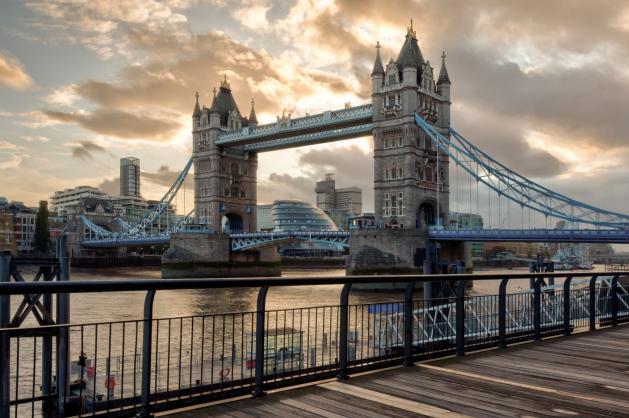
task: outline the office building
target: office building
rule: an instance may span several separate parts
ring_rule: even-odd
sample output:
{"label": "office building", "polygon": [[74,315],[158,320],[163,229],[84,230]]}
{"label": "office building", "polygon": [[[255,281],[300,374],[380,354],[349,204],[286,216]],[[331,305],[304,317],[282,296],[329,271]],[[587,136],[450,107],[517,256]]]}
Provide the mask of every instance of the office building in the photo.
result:
{"label": "office building", "polygon": [[351,218],[362,214],[362,191],[359,187],[337,188],[332,174],[326,174],[325,179],[316,183],[315,189],[317,206],[324,211],[330,216],[337,226],[343,229],[347,229]]}
{"label": "office building", "polygon": [[138,158],[128,157],[120,159],[120,196],[140,196],[140,161]]}

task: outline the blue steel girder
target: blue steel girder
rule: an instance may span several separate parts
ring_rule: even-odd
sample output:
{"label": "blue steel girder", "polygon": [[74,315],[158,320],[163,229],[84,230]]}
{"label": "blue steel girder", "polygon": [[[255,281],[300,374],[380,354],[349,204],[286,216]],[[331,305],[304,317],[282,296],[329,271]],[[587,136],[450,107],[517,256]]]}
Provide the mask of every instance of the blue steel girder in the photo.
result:
{"label": "blue steel girder", "polygon": [[232,251],[241,251],[271,245],[277,245],[290,242],[299,241],[304,241],[334,244],[338,247],[349,247],[349,232],[343,231],[281,231],[279,232],[267,232],[230,234],[231,248]]}
{"label": "blue steel girder", "polygon": [[80,215],[80,219],[85,226],[95,235],[97,239],[100,238],[104,238],[109,237],[114,235],[114,233],[94,223],[84,215]]}
{"label": "blue steel girder", "polygon": [[304,146],[324,143],[328,142],[361,137],[367,135],[371,135],[373,128],[372,122],[360,125],[333,129],[288,137],[284,137],[262,142],[249,144],[242,147],[246,151],[255,151],[257,152],[272,151],[300,146]]}
{"label": "blue steel girder", "polygon": [[593,230],[579,229],[562,230],[556,229],[532,229],[528,230],[510,229],[469,229],[449,230],[434,227],[429,229],[428,233],[429,239],[440,241],[457,241],[490,242],[500,241],[505,242],[549,242],[572,243],[604,243],[629,244],[629,230],[607,229],[591,229]]}
{"label": "blue steel girder", "polygon": [[575,200],[553,191],[532,181],[517,173],[500,163],[478,148],[455,131],[450,128],[451,138],[446,138],[436,129],[416,114],[415,119],[419,127],[429,135],[440,151],[445,153],[460,167],[478,181],[484,184],[497,193],[521,205],[548,216],[574,223],[581,223],[601,227],[621,229],[629,229],[629,215],[620,214],[595,207]]}
{"label": "blue steel girder", "polygon": [[[147,210],[139,222],[135,225],[131,226],[122,220],[118,220],[123,226],[123,231],[119,233],[111,232],[97,226],[83,216],[81,218],[86,226],[95,234],[99,237],[137,237],[146,235],[146,229],[150,226],[167,210],[183,183],[193,163],[193,159],[191,157],[182,171],[178,176],[173,184],[158,203],[158,204]],[[123,223],[129,226],[128,229]]]}
{"label": "blue steel girder", "polygon": [[294,119],[286,118],[270,124],[261,125],[252,128],[246,127],[237,131],[220,132],[215,144],[234,147],[263,142],[285,137],[293,137],[309,133],[361,125],[372,122],[372,104],[364,105],[331,111]]}

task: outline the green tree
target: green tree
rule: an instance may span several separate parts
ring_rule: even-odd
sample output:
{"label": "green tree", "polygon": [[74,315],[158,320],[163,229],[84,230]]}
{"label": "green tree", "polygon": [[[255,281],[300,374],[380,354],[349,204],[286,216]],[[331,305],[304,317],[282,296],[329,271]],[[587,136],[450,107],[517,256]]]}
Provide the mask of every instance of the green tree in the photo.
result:
{"label": "green tree", "polygon": [[49,212],[48,209],[48,202],[44,200],[39,202],[39,208],[36,219],[34,238],[34,248],[37,253],[43,254],[47,254],[49,246],[50,240],[50,233],[48,223]]}

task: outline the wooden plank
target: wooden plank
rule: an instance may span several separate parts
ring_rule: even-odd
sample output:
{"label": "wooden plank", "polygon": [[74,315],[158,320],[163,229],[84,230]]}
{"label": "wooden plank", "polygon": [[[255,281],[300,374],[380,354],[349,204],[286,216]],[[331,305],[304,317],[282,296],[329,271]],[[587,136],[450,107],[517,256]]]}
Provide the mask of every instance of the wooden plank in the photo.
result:
{"label": "wooden plank", "polygon": [[284,398],[279,401],[280,403],[305,411],[327,418],[345,418],[343,415],[337,414],[321,408],[314,406],[308,404],[295,399]]}
{"label": "wooden plank", "polygon": [[321,408],[339,413],[343,416],[360,416],[366,418],[382,418],[383,416],[387,416],[391,417],[391,410],[387,411],[387,415],[384,415],[384,411],[375,412],[369,408],[366,402],[363,401],[361,407],[355,407],[347,403],[343,403],[335,400],[328,396],[324,397],[318,395],[313,394],[300,398],[305,399],[320,406]]}
{"label": "wooden plank", "polygon": [[417,366],[445,373],[450,373],[456,375],[470,377],[475,379],[482,380],[534,391],[552,394],[556,394],[557,396],[575,399],[584,400],[601,403],[607,405],[611,405],[623,408],[625,411],[629,409],[629,402],[622,401],[566,391],[535,385],[517,382],[505,379],[467,372],[460,370],[437,367],[427,364],[419,364]]}
{"label": "wooden plank", "polygon": [[387,405],[373,401],[355,397],[349,395],[344,393],[332,391],[324,389],[320,389],[316,394],[322,398],[343,404],[346,408],[344,409],[351,411],[350,416],[361,416],[365,411],[369,413],[375,413],[381,417],[383,416],[395,418],[415,418],[419,416],[426,416],[419,414],[410,412],[402,409],[392,408]]}
{"label": "wooden plank", "polygon": [[430,417],[439,417],[458,418],[467,417],[467,415],[459,414],[443,408],[439,408],[428,404],[422,403],[380,393],[376,391],[362,388],[349,384],[337,382],[331,382],[319,386],[326,389],[345,393],[360,398],[370,400],[377,402],[396,408],[404,409],[408,411],[424,415]]}

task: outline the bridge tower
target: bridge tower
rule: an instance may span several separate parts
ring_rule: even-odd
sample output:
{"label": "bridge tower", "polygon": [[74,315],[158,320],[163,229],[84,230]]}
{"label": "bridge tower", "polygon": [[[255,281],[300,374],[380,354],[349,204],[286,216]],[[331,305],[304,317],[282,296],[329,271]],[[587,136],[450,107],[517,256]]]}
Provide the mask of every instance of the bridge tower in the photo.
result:
{"label": "bridge tower", "polygon": [[448,157],[438,152],[438,148],[419,128],[413,120],[416,112],[447,136],[450,123],[450,82],[446,67],[444,53],[438,81],[434,80],[432,67],[429,61],[425,61],[418,44],[416,34],[411,21],[402,47],[396,60],[390,59],[385,68],[382,62],[378,43],[374,66],[371,74],[372,82],[374,157],[374,186],[376,218],[381,219],[386,227],[399,228],[421,228],[439,222],[445,225],[449,208]]}
{"label": "bridge tower", "polygon": [[256,231],[256,211],[257,193],[256,189],[257,167],[257,154],[244,151],[236,147],[224,148],[214,143],[220,132],[235,130],[256,126],[257,120],[253,104],[249,118],[241,115],[231,91],[230,85],[226,78],[221,82],[218,92],[214,88],[214,97],[210,108],[200,107],[197,94],[192,120],[195,199],[195,218],[197,223],[207,224],[210,230],[218,232],[252,232]]}

